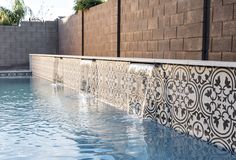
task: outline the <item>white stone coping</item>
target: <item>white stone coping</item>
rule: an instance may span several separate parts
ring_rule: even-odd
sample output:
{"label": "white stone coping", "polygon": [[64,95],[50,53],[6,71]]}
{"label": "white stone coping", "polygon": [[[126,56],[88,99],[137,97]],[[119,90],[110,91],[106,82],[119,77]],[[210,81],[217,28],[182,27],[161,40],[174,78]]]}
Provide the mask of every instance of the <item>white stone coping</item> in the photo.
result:
{"label": "white stone coping", "polygon": [[218,67],[236,68],[236,62],[232,62],[216,61],[212,61],[194,60],[185,60],[167,59],[160,59],[142,58],[126,58],[108,57],[100,57],[80,56],[66,55],[62,55],[44,54],[30,54],[30,56],[50,57],[65,58],[79,59],[90,60],[98,60],[115,61],[119,61],[135,63],[139,63],[158,64],[175,64],[180,65],[199,66]]}

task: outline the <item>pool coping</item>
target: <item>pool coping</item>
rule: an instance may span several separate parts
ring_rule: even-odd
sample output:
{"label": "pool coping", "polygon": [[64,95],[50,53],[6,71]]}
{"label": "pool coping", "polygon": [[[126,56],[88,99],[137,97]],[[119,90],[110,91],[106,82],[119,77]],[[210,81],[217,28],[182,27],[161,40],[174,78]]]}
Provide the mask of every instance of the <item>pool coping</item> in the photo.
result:
{"label": "pool coping", "polygon": [[0,78],[25,78],[30,77],[32,76],[32,72],[29,70],[4,70],[0,71]]}
{"label": "pool coping", "polygon": [[135,63],[157,64],[166,64],[181,65],[198,66],[215,67],[219,67],[236,68],[236,62],[215,61],[194,60],[186,60],[168,59],[160,59],[142,58],[129,58],[107,57],[103,57],[85,56],[65,55],[41,54],[40,54],[31,54],[28,56],[37,56],[46,57],[65,58],[79,59],[86,60],[95,60],[114,61],[119,61]]}

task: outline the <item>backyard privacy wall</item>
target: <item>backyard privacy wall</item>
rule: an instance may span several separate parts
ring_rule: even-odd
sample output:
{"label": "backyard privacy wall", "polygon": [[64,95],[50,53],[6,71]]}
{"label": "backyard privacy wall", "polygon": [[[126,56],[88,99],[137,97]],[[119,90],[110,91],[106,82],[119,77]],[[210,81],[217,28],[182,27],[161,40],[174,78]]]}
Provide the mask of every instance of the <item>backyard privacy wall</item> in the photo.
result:
{"label": "backyard privacy wall", "polygon": [[211,9],[211,20],[210,18],[211,24],[210,22],[211,27],[210,38],[210,52],[209,59],[214,60],[232,61],[236,61],[236,0],[212,0]]}
{"label": "backyard privacy wall", "polygon": [[89,10],[84,12],[84,55],[87,56],[105,56],[116,57],[117,51],[117,1],[115,0],[111,0],[106,3],[97,6],[92,8]]}
{"label": "backyard privacy wall", "polygon": [[49,21],[47,22],[22,22],[20,26],[0,26],[0,69],[28,67],[29,61],[29,54],[34,53],[57,53],[58,44],[57,31],[57,21]]}
{"label": "backyard privacy wall", "polygon": [[82,55],[82,14],[80,11],[78,14],[65,18],[58,20],[58,24],[59,46],[59,50],[60,54],[80,55]]}
{"label": "backyard privacy wall", "polygon": [[[78,27],[80,31],[75,31],[75,26],[70,25],[71,21],[74,21],[76,16],[81,17],[81,13],[75,15],[65,23],[59,26],[59,33],[66,27],[68,32],[60,38],[60,44],[74,49],[73,53],[80,55],[82,46],[84,44],[84,55],[89,56],[117,56],[117,44],[120,49],[120,57],[139,57],[177,59],[202,59],[203,39],[204,5],[204,0],[121,0],[120,10],[118,10],[117,0],[109,0],[108,2],[90,9],[84,12],[84,41],[83,43],[71,41],[76,38],[78,32],[82,32],[82,28]],[[210,9],[209,27],[210,31],[209,36],[209,45],[206,46],[209,48],[209,60],[213,60],[236,61],[236,0],[211,0],[209,5]],[[64,50],[60,52],[63,54],[71,54],[70,49]],[[120,11],[120,21],[119,25],[117,24],[118,20],[118,11]],[[120,34],[120,48],[116,36]],[[82,24],[82,17],[77,19],[79,24]],[[120,26],[120,32],[118,33],[117,25]],[[67,45],[69,40],[71,43]]]}

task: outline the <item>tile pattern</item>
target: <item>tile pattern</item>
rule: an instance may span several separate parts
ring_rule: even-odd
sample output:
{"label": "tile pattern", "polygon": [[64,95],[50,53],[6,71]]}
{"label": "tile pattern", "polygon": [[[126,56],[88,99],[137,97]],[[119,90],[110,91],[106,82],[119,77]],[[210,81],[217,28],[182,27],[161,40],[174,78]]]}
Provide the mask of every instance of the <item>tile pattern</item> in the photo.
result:
{"label": "tile pattern", "polygon": [[128,84],[127,92],[128,94],[128,107],[129,105],[128,113],[131,114],[135,114],[139,116],[143,116],[144,104],[145,106],[147,90],[147,85],[149,82],[152,75],[152,70],[154,69],[154,65],[138,64],[130,64],[128,74],[127,76],[128,78],[126,83]]}
{"label": "tile pattern", "polygon": [[127,110],[127,91],[128,85],[127,80],[128,82],[127,75],[129,67],[129,62],[125,62],[105,61],[97,61],[98,77],[98,97],[107,103],[111,104],[118,107],[119,108],[125,110]]}
{"label": "tile pattern", "polygon": [[109,103],[132,114],[136,114],[145,118],[150,118],[165,126],[173,128],[178,131],[206,141],[214,144],[232,152],[236,153],[236,68],[207,67],[161,64],[150,65],[130,64],[129,62],[107,61],[103,61],[99,60],[95,61],[81,60],[46,58],[36,56],[32,58],[32,64],[33,74],[53,81],[53,77],[57,77],[49,74],[58,73],[58,77],[63,77],[61,82],[70,87],[78,89],[82,93],[86,92],[107,103]]}
{"label": "tile pattern", "polygon": [[96,62],[95,62],[91,60],[81,60],[80,63],[79,68],[80,66],[80,72],[79,77],[80,75],[79,89],[80,93],[88,94],[92,95],[96,97],[97,95],[97,77],[97,67]]}
{"label": "tile pattern", "polygon": [[145,109],[144,117],[148,117],[154,119],[160,123],[179,131],[222,147],[232,152],[236,152],[236,95],[236,78],[235,69],[223,68],[182,66],[180,65],[161,65],[163,66],[156,67],[154,71],[154,75],[148,88],[147,103]]}
{"label": "tile pattern", "polygon": [[64,80],[63,78],[64,84],[64,86],[74,89],[78,91],[80,82],[80,62],[82,62],[78,59],[74,59],[64,58],[63,61],[63,74]]}

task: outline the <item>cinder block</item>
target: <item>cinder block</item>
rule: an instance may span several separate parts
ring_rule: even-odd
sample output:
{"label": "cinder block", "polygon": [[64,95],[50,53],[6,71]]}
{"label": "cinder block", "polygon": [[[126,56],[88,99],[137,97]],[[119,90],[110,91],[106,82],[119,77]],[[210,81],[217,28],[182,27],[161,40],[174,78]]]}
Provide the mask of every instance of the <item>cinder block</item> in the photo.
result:
{"label": "cinder block", "polygon": [[203,8],[204,4],[204,0],[182,0],[178,1],[178,7],[177,5],[178,9],[178,13],[184,12],[192,10],[199,9]]}
{"label": "cinder block", "polygon": [[169,40],[160,40],[158,43],[159,47],[159,51],[164,51],[162,52],[170,51],[170,46],[169,42],[170,44]]}
{"label": "cinder block", "polygon": [[177,2],[174,2],[170,3],[165,3],[165,15],[172,15],[177,13]]}
{"label": "cinder block", "polygon": [[[148,0],[138,0],[138,8],[140,9],[144,9],[149,7],[149,5]],[[137,1],[136,2],[137,4]]]}
{"label": "cinder block", "polygon": [[143,31],[143,40],[152,40],[152,30],[147,30],[149,31]]}
{"label": "cinder block", "polygon": [[233,18],[233,5],[226,5],[224,6],[218,6],[214,7],[213,12],[214,13],[213,15],[213,19],[214,23],[216,21],[221,21],[232,20]]}
{"label": "cinder block", "polygon": [[189,51],[198,51],[202,50],[202,38],[187,38],[189,39],[184,39],[184,50]]}
{"label": "cinder block", "polygon": [[153,40],[159,40],[164,38],[164,33],[163,29],[156,29],[154,30],[153,31]]}
{"label": "cinder block", "polygon": [[170,28],[166,28],[164,32],[164,39],[167,39],[176,38],[177,34],[177,30],[176,27],[172,27]]}
{"label": "cinder block", "polygon": [[176,59],[176,52],[166,51],[168,52],[164,52],[164,58],[167,59]]}
{"label": "cinder block", "polygon": [[164,53],[162,52],[156,51],[158,52],[153,52],[153,58],[161,59],[164,58]]}
{"label": "cinder block", "polygon": [[221,0],[211,0],[211,6],[213,7],[218,6],[222,6],[223,1]]}
{"label": "cinder block", "polygon": [[227,22],[223,22],[223,35],[236,35],[236,21],[225,21]]}
{"label": "cinder block", "polygon": [[138,43],[138,51],[147,51],[148,46],[148,42],[146,41],[141,41],[139,42]]}
{"label": "cinder block", "polygon": [[125,36],[126,34],[125,38],[126,36],[125,40],[128,42],[134,41],[133,40],[133,33],[126,33]]}
{"label": "cinder block", "polygon": [[[165,6],[163,5],[157,5],[159,6],[155,5],[151,7],[155,7],[154,8],[153,16],[156,17],[160,17],[164,15],[164,10]],[[153,0],[156,1],[158,0]]]}
{"label": "cinder block", "polygon": [[221,61],[222,59],[222,53],[220,52],[210,52],[209,55],[209,60],[216,61]]}
{"label": "cinder block", "polygon": [[183,25],[184,21],[184,14],[182,13],[174,15],[171,16],[171,26],[176,26]]}
{"label": "cinder block", "polygon": [[217,36],[221,36],[222,34],[222,22],[213,22],[212,24],[211,22],[210,36],[214,37]]}
{"label": "cinder block", "polygon": [[183,49],[183,39],[172,39],[170,42],[170,50],[173,51],[182,51]]}
{"label": "cinder block", "polygon": [[142,57],[145,58],[153,58],[153,53],[151,52],[143,52]]}
{"label": "cinder block", "polygon": [[194,52],[190,51],[192,52],[186,52],[185,55],[185,59],[197,60],[201,60],[202,58],[202,52]]}
{"label": "cinder block", "polygon": [[176,52],[176,59],[185,59],[185,52]]}
{"label": "cinder block", "polygon": [[203,21],[203,9],[196,9],[198,10],[189,11],[185,14],[187,14],[187,24],[192,23],[204,22]]}
{"label": "cinder block", "polygon": [[149,7],[151,7],[159,5],[159,0],[149,0]]}
{"label": "cinder block", "polygon": [[162,16],[164,17],[159,17],[159,28],[163,28],[170,27],[170,23],[171,19],[170,21],[170,16]]}
{"label": "cinder block", "polygon": [[195,37],[202,37],[202,28],[203,24],[201,23],[197,23],[195,24],[190,24],[182,26],[177,27],[177,37],[180,38]]}
{"label": "cinder block", "polygon": [[232,37],[221,37],[217,38],[213,38],[212,43],[212,51],[215,52],[230,52],[231,50]]}
{"label": "cinder block", "polygon": [[223,4],[225,5],[226,4],[231,4],[236,3],[236,0],[223,0]]}
{"label": "cinder block", "polygon": [[234,52],[223,52],[222,55],[222,60],[225,61],[236,61],[236,53]]}
{"label": "cinder block", "polygon": [[233,39],[233,46],[232,51],[235,52],[236,52],[236,36],[234,36]]}
{"label": "cinder block", "polygon": [[133,37],[134,35],[134,41],[139,41],[143,39],[142,36],[142,31],[138,32],[134,32]]}
{"label": "cinder block", "polygon": [[157,29],[158,25],[158,17],[156,17],[148,19],[148,29]]}
{"label": "cinder block", "polygon": [[157,51],[158,46],[156,45],[158,45],[157,42],[158,41],[148,41],[148,51]]}

